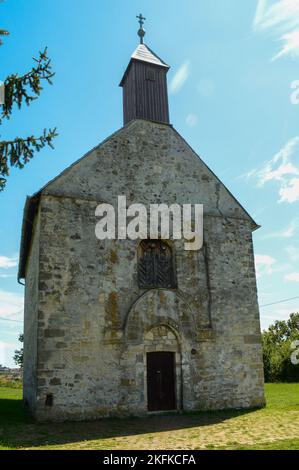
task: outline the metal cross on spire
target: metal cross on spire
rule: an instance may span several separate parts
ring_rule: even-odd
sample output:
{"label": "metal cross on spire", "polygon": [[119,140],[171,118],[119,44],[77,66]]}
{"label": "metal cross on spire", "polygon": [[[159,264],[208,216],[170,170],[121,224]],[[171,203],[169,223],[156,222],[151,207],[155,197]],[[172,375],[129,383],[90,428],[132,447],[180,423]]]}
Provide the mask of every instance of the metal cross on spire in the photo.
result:
{"label": "metal cross on spire", "polygon": [[142,16],[141,12],[140,15],[135,17],[139,20],[140,27],[141,29],[143,25],[145,20],[146,20],[146,18]]}
{"label": "metal cross on spire", "polygon": [[146,20],[145,16],[144,18],[140,12],[140,15],[135,17],[138,19],[138,20],[140,27],[138,31],[138,35],[140,39],[140,44],[143,44],[143,39],[145,35],[145,31],[143,27],[144,21]]}

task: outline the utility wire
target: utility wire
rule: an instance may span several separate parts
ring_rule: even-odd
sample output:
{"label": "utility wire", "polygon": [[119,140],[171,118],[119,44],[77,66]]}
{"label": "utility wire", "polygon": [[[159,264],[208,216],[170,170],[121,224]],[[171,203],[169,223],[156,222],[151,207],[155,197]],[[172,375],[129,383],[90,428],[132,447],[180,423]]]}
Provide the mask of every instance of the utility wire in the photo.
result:
{"label": "utility wire", "polygon": [[14,322],[22,323],[24,322],[20,320],[16,320],[3,317],[0,317],[0,320]]}
{"label": "utility wire", "polygon": [[[261,305],[260,308],[262,308],[279,304],[294,300],[299,299],[299,296],[297,296],[295,297],[289,298],[274,302],[267,304]],[[24,322],[20,320],[16,320],[3,317],[0,317],[0,320],[5,321],[15,322],[19,323],[23,323]],[[23,312],[22,310],[18,312],[16,312],[17,314]]]}
{"label": "utility wire", "polygon": [[[4,317],[1,317],[0,315],[0,320],[5,321],[15,322],[19,323],[23,323],[23,321],[21,320],[12,319]],[[14,313],[12,314],[14,315],[18,315],[22,313],[23,313],[23,309],[18,311]]]}
{"label": "utility wire", "polygon": [[297,296],[295,297],[282,300],[267,304],[259,306],[261,307],[259,308],[261,308],[274,305],[284,303],[292,300],[299,299],[299,296]]}

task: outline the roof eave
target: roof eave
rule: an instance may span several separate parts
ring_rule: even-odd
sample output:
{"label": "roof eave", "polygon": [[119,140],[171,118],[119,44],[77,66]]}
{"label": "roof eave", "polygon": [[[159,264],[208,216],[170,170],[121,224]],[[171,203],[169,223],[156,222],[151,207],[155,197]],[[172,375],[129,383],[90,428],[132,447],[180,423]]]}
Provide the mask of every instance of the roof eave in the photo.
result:
{"label": "roof eave", "polygon": [[34,221],[36,212],[40,199],[40,192],[39,192],[30,197],[27,196],[24,208],[23,214],[23,218],[21,234],[20,252],[19,259],[18,282],[26,277],[26,266],[31,243],[32,234]]}
{"label": "roof eave", "polygon": [[126,69],[119,85],[121,87],[123,87],[123,85],[128,74],[130,68],[133,62],[141,62],[150,65],[154,67],[165,69],[167,70],[166,74],[170,68],[170,66],[157,64],[151,62],[140,60],[142,59],[131,58],[129,63]]}

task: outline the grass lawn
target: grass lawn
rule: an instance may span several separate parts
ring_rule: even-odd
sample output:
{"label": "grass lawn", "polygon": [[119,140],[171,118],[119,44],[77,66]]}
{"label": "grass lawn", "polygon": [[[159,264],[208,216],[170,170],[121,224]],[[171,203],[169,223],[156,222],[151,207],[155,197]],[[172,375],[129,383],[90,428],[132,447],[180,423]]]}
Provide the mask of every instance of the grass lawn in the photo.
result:
{"label": "grass lawn", "polygon": [[0,449],[129,449],[158,449],[282,449],[299,449],[299,384],[266,384],[267,408],[253,411],[241,411],[235,410],[216,412],[204,412],[189,414],[165,416],[153,416],[146,418],[114,419],[105,419],[93,422],[87,422],[44,424],[35,424],[24,410],[21,399],[22,393],[21,389],[0,387]]}

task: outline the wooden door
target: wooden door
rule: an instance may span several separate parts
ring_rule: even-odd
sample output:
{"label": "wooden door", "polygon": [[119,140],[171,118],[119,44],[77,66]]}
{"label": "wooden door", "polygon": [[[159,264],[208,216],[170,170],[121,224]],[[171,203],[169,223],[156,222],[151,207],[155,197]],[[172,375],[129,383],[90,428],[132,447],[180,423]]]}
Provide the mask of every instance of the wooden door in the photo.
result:
{"label": "wooden door", "polygon": [[153,411],[172,410],[176,409],[175,378],[175,360],[173,352],[152,352],[147,354],[147,383],[148,405],[148,410]]}

